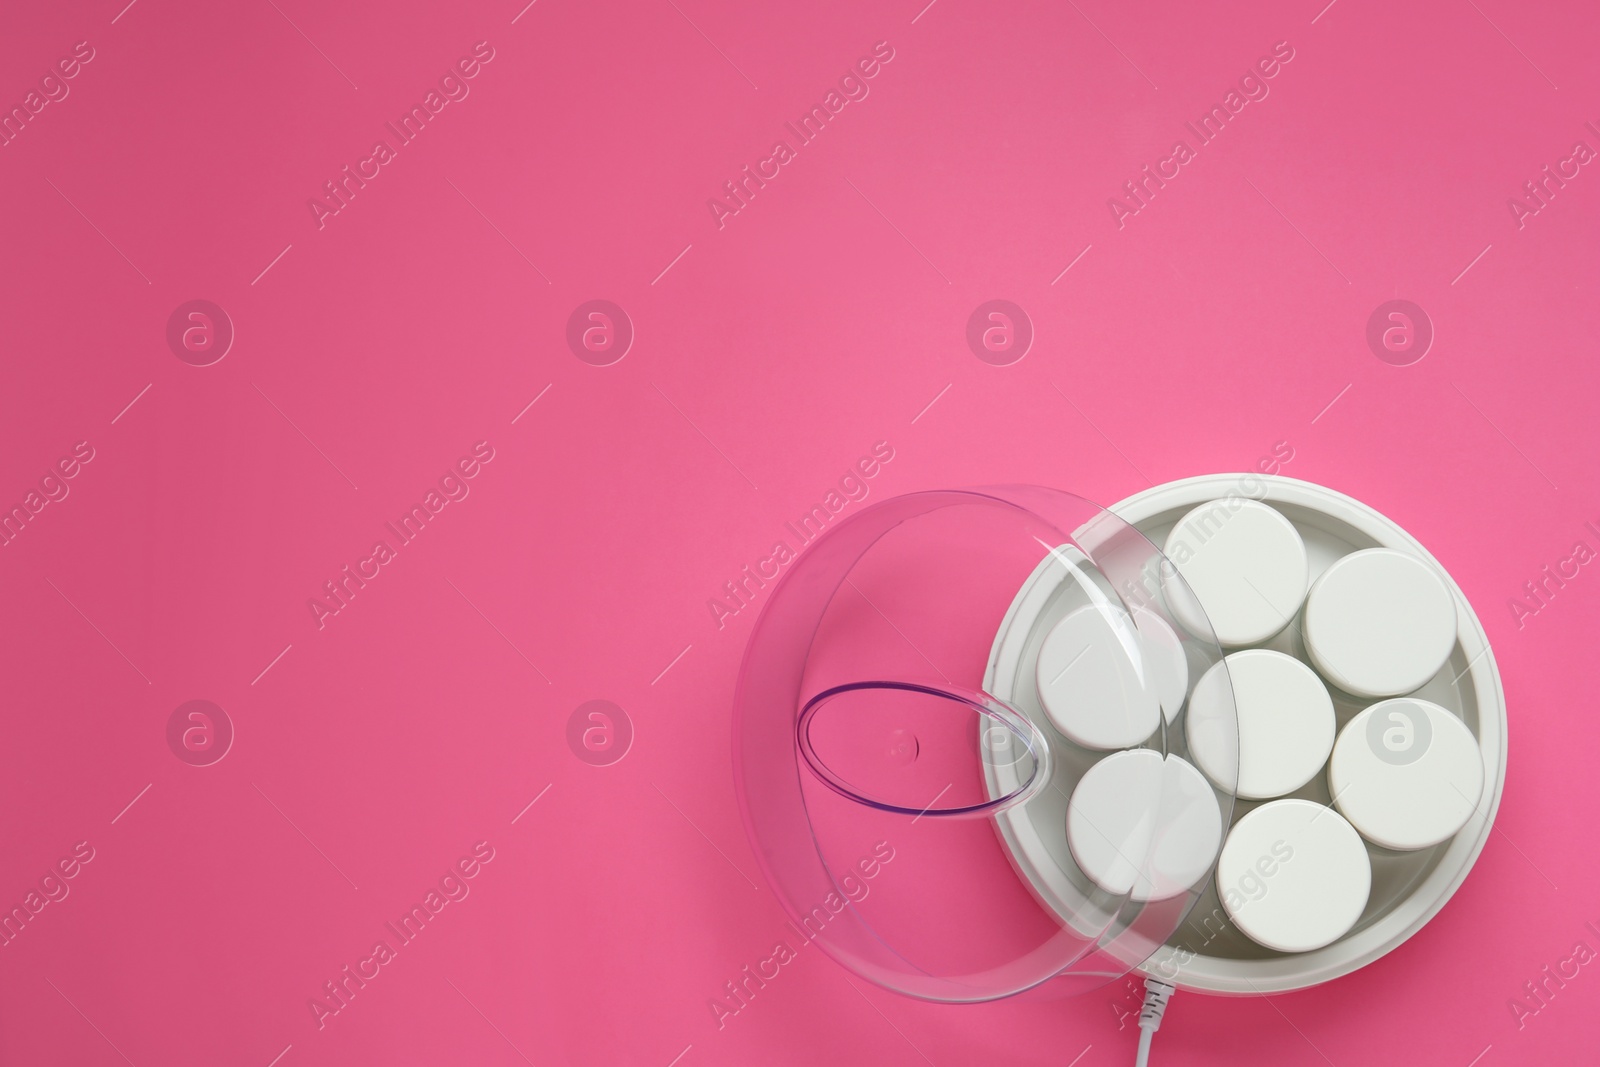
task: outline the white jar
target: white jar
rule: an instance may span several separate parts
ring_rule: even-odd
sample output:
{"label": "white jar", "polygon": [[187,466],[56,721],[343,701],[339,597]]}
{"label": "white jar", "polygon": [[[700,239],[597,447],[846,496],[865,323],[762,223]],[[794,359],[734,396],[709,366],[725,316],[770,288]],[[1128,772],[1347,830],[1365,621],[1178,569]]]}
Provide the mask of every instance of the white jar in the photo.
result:
{"label": "white jar", "polygon": [[1308,580],[1307,552],[1298,530],[1281,513],[1257,501],[1230,497],[1204,503],[1185,514],[1168,534],[1164,550],[1193,596],[1171,581],[1165,587],[1167,603],[1175,618],[1195,635],[1205,637],[1209,629],[1222,646],[1234,648],[1259,644],[1281,631],[1298,612],[1305,597]]}
{"label": "white jar", "polygon": [[1185,730],[1192,758],[1213,782],[1243,798],[1260,799],[1281,796],[1305,785],[1322,769],[1334,744],[1336,721],[1331,696],[1314,671],[1293,657],[1272,650],[1252,649],[1230,654],[1203,674],[1190,698]]}
{"label": "white jar", "polygon": [[1324,677],[1347,693],[1370,698],[1392,697],[1418,690],[1440,670],[1455,646],[1458,626],[1454,597],[1442,576],[1418,557],[1392,548],[1372,548],[1345,555],[1329,566],[1309,591],[1305,609],[1304,634],[1307,654]]}
{"label": "white jar", "polygon": [[1068,613],[1053,626],[1041,644],[1036,663],[1036,682],[1040,703],[1051,723],[1065,738],[1091,749],[1118,749],[1137,745],[1153,735],[1161,721],[1160,695],[1144,665],[1146,656],[1141,635],[1131,615],[1117,607],[1091,604]]}
{"label": "white jar", "polygon": [[1430,847],[1453,837],[1476,812],[1485,779],[1481,751],[1469,728],[1459,718],[1432,702],[1409,697],[1382,701],[1362,711],[1344,727],[1334,748],[1329,770],[1329,785],[1338,809],[1364,837],[1383,847],[1404,852]]}
{"label": "white jar", "polygon": [[1191,764],[1172,754],[1165,757],[1147,748],[1113,753],[1089,768],[1072,792],[1067,811],[1067,839],[1073,858],[1085,875],[1101,889],[1140,901],[1165,899],[1182,894],[1204,878],[1218,854],[1223,832],[1221,811],[1211,786]]}
{"label": "white jar", "polygon": [[1371,861],[1359,835],[1339,813],[1318,803],[1288,798],[1266,804],[1245,815],[1232,827],[1217,863],[1217,886],[1223,905],[1234,925],[1253,941],[1281,952],[1307,952],[1330,944],[1350,931],[1364,910],[1371,890]]}

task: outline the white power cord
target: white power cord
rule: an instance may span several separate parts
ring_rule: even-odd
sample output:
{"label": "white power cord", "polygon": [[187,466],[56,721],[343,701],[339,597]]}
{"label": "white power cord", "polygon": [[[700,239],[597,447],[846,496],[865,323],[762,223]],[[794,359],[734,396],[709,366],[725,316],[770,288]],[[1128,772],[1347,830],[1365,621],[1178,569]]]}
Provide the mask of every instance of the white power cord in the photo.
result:
{"label": "white power cord", "polygon": [[1144,1004],[1139,1016],[1140,1037],[1135,1067],[1148,1067],[1150,1049],[1154,1033],[1159,1029],[1167,1004],[1175,990],[1173,985],[1151,977],[1146,977]]}

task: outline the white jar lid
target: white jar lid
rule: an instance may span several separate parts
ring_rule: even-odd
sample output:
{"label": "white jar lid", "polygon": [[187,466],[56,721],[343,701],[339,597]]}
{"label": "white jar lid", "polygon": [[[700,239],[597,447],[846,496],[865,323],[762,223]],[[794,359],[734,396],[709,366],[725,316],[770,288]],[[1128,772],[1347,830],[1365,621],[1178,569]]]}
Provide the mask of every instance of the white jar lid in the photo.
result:
{"label": "white jar lid", "polygon": [[1154,688],[1163,714],[1168,724],[1172,723],[1182,708],[1187,695],[1189,672],[1186,652],[1178,635],[1162,617],[1147,609],[1136,608],[1133,614],[1145,654],[1144,666],[1146,682]]}
{"label": "white jar lid", "polygon": [[1383,847],[1396,850],[1416,850],[1439,844],[1461,830],[1476,809],[1484,783],[1483,761],[1476,739],[1464,722],[1437,704],[1410,697],[1385,700],[1362,711],[1344,727],[1334,748],[1328,777],[1336,806],[1364,837]]}
{"label": "white jar lid", "polygon": [[[1164,550],[1195,597],[1169,596],[1169,604],[1176,618],[1187,628],[1203,637],[1207,621],[1220,644],[1231,648],[1259,643],[1279,632],[1298,611],[1304,599],[1308,581],[1307,553],[1295,525],[1273,508],[1253,500],[1231,497],[1205,503],[1187,513],[1168,534]],[[1204,615],[1195,612],[1194,597]]]}
{"label": "white jar lid", "polygon": [[[1315,672],[1295,658],[1273,650],[1253,649],[1230,654],[1201,677],[1190,699],[1185,729],[1192,757],[1213,782],[1243,798],[1260,799],[1281,796],[1306,784],[1325,765],[1335,740],[1336,722],[1331,696]],[[1230,682],[1233,701],[1228,700]]]}
{"label": "white jar lid", "polygon": [[1326,946],[1351,930],[1366,906],[1371,886],[1371,862],[1359,835],[1339,813],[1318,803],[1288,798],[1266,804],[1244,815],[1230,831],[1218,861],[1217,882],[1223,905],[1236,928],[1258,943],[1281,952],[1306,952]]}
{"label": "white jar lid", "polygon": [[1304,630],[1307,652],[1319,671],[1339,688],[1359,696],[1382,698],[1412,692],[1424,685],[1444,665],[1457,640],[1456,604],[1446,581],[1428,563],[1408,553],[1387,547],[1354,552],[1335,561],[1318,579],[1307,597]]}
{"label": "white jar lid", "polygon": [[1052,724],[1069,740],[1093,749],[1120,749],[1138,744],[1153,735],[1161,720],[1158,692],[1143,671],[1145,656],[1142,640],[1131,616],[1117,607],[1093,605],[1079,608],[1058,621],[1044,639],[1037,658],[1036,679],[1040,702]]}
{"label": "white jar lid", "polygon": [[1181,894],[1203,879],[1215,860],[1222,841],[1222,816],[1211,786],[1193,766],[1175,755],[1163,756],[1146,748],[1113,753],[1089,768],[1072,793],[1067,810],[1067,839],[1075,862],[1096,885],[1113,894],[1129,894],[1138,901],[1164,899]]}

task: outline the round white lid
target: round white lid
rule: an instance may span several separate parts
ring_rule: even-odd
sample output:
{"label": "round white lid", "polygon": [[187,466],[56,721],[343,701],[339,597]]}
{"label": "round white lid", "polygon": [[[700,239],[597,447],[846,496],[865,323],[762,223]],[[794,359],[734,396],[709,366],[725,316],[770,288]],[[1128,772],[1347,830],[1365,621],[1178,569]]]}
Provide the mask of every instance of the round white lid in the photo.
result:
{"label": "round white lid", "polygon": [[[1169,595],[1168,605],[1180,623],[1201,637],[1207,633],[1207,621],[1220,644],[1231,648],[1256,644],[1278,633],[1298,611],[1306,595],[1308,567],[1305,545],[1293,524],[1276,510],[1256,501],[1230,497],[1204,503],[1187,513],[1168,534],[1164,551],[1195,596]],[[1195,598],[1203,614],[1195,610]]]}
{"label": "round white lid", "polygon": [[1212,787],[1194,767],[1177,756],[1163,756],[1146,748],[1111,753],[1088,770],[1074,789],[1067,810],[1067,840],[1075,862],[1094,883],[1106,891],[1143,901],[1165,899],[1182,893],[1203,879],[1217,856],[1222,840],[1222,818]]}
{"label": "round white lid", "polygon": [[1305,952],[1328,945],[1352,929],[1367,904],[1372,879],[1370,859],[1359,835],[1337,811],[1311,801],[1289,799],[1270,802],[1246,814],[1232,827],[1218,861],[1217,881],[1224,908],[1237,928],[1258,943],[1281,952]]}
{"label": "round white lid", "polygon": [[1187,658],[1182,642],[1174,630],[1163,618],[1149,610],[1136,608],[1133,614],[1146,656],[1144,661],[1147,681],[1155,690],[1162,712],[1168,724],[1172,723],[1182,708],[1187,694],[1189,674]]}
{"label": "round white lid", "polygon": [[1365,838],[1393,850],[1416,850],[1439,844],[1459,832],[1476,809],[1484,783],[1483,760],[1476,740],[1466,724],[1441,706],[1412,697],[1382,701],[1362,711],[1344,727],[1334,748],[1328,777],[1336,806]]}
{"label": "round white lid", "polygon": [[1442,668],[1457,641],[1456,603],[1444,579],[1422,559],[1392,548],[1374,548],[1351,553],[1335,561],[1315,582],[1306,601],[1304,633],[1308,655],[1328,680],[1351,694],[1376,698],[1401,695],[1418,689]]}
{"label": "round white lid", "polygon": [[[1315,672],[1292,656],[1271,650],[1253,649],[1230,654],[1203,674],[1190,699],[1185,731],[1194,760],[1213,782],[1243,798],[1258,799],[1280,796],[1303,786],[1324,766],[1335,741],[1336,721],[1331,696]],[[1232,702],[1227,699],[1231,682]]]}
{"label": "round white lid", "polygon": [[1052,724],[1067,738],[1090,749],[1117,749],[1133,746],[1152,736],[1161,720],[1159,696],[1141,666],[1147,658],[1140,635],[1130,616],[1116,608],[1091,605],[1067,614],[1052,627],[1040,647],[1036,667],[1036,681],[1041,704]]}

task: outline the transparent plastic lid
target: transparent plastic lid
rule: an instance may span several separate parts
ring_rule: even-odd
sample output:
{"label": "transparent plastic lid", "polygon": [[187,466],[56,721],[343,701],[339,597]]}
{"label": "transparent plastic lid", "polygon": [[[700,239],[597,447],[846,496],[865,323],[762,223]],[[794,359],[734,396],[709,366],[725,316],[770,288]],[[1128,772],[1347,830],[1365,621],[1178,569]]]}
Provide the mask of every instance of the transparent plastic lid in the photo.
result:
{"label": "transparent plastic lid", "polygon": [[1174,566],[1138,530],[1086,500],[1055,490],[1024,486],[919,493],[888,499],[836,520],[801,553],[774,587],[751,635],[734,700],[734,758],[742,815],[764,873],[799,933],[860,976],[905,994],[945,1002],[983,1001],[1030,991],[1076,993],[1110,982],[1136,967],[1177,931],[1212,874],[1237,783],[1237,725],[1229,692],[1207,702],[1200,732],[1222,757],[1196,772],[1184,742],[1185,694],[1223,654]]}

